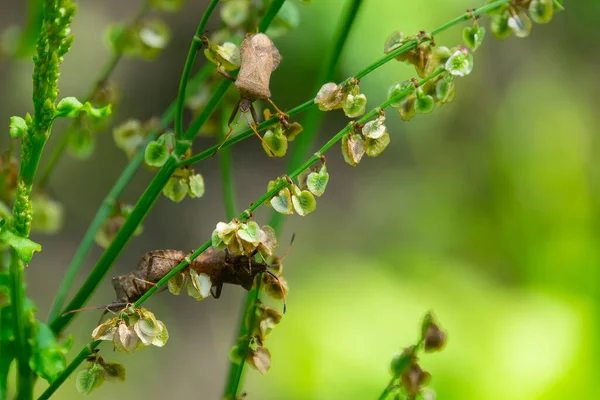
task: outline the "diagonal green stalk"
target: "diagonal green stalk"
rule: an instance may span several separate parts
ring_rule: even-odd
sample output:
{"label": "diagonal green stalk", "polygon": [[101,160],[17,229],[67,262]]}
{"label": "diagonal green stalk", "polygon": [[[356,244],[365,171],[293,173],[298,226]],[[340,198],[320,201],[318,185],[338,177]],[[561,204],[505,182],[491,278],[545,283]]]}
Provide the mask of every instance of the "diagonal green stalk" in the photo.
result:
{"label": "diagonal green stalk", "polygon": [[385,400],[392,392],[394,386],[394,382],[395,382],[397,378],[395,377],[393,377],[383,391],[379,397],[378,400]]}
{"label": "diagonal green stalk", "polygon": [[[344,12],[338,23],[332,43],[318,76],[314,92],[317,92],[323,83],[333,80],[336,67],[363,0],[347,0]],[[245,360],[250,343],[250,332],[255,323],[257,306],[260,295],[263,278],[261,273],[257,280],[257,284],[247,293],[238,325],[238,347],[242,353],[240,359]],[[296,138],[296,142],[288,161],[288,172],[294,166],[301,162],[315,138],[317,129],[324,116],[318,109],[313,107],[307,112],[302,121],[303,133]],[[240,363],[230,362],[230,369],[224,395],[224,399],[234,399],[238,394],[246,363]],[[278,233],[283,215],[273,211],[270,226]]]}
{"label": "diagonal green stalk", "polygon": [[[354,130],[355,124],[363,124],[369,120],[379,115],[380,110],[385,108],[407,96],[412,93],[415,89],[414,87],[409,87],[392,98],[384,102],[364,115],[356,121],[348,123],[346,127],[341,130],[327,142],[312,156],[288,175],[290,179],[295,179],[306,169],[320,160],[322,155],[338,142],[346,135]],[[133,308],[138,308],[155,293],[161,288],[168,283],[171,278],[190,265],[190,260],[194,260],[211,246],[212,242],[208,240],[170,271],[133,304]],[[49,398],[86,357],[102,342],[100,341],[91,341],[67,367],[61,374],[40,397],[39,399],[45,399]],[[256,210],[281,190],[289,185],[286,179],[268,191],[237,217],[241,221],[247,221],[252,214]],[[418,82],[418,86],[421,86],[445,71],[440,69]]]}
{"label": "diagonal green stalk", "polygon": [[[233,159],[230,148],[220,150],[219,154],[219,158],[223,195],[226,218],[230,220],[235,217],[237,208],[236,203],[235,184],[233,174]],[[221,110],[219,133],[219,142],[222,142],[225,138],[228,131],[227,114]]]}
{"label": "diagonal green stalk", "polygon": [[[47,184],[50,176],[67,147],[70,135],[66,134],[75,127],[76,119],[74,119],[71,124],[70,128],[65,131],[57,144],[53,149],[47,162],[41,172],[36,185],[40,188],[44,188]],[[83,101],[83,103],[94,100],[93,99],[103,87],[110,77],[123,56],[123,46],[117,46],[117,51],[114,52],[111,57],[102,68],[98,78],[97,78],[90,91]],[[141,7],[121,34],[118,41],[124,40],[128,28],[135,26],[150,10],[150,0],[145,0]]]}
{"label": "diagonal green stalk", "polygon": [[[361,79],[400,55],[415,48],[420,43],[414,39],[379,59],[354,75],[354,78]],[[511,0],[498,0],[469,12],[467,12],[439,27],[431,32],[436,35],[462,22],[469,20],[474,16],[478,16],[509,2]],[[214,146],[208,149],[181,161],[180,166],[188,165],[200,162],[211,157],[218,148],[218,146]],[[249,128],[239,134],[223,143],[221,149],[228,147],[245,139],[254,135],[254,131]],[[313,99],[310,99],[286,112],[290,116],[296,115],[315,106]],[[259,131],[275,125],[279,122],[278,117],[274,117],[262,122],[255,128]],[[348,78],[339,84],[342,85],[352,78]],[[423,44],[430,39],[422,39]],[[301,133],[296,140],[297,140],[303,135]]]}
{"label": "diagonal green stalk", "polygon": [[[60,311],[64,304],[66,298],[75,278],[80,270],[87,254],[94,243],[96,234],[110,215],[114,205],[144,160],[145,143],[138,151],[134,157],[127,165],[101,204],[76,251],[74,256],[60,285],[52,304],[49,316],[47,321],[53,321],[60,315]],[[188,96],[196,91],[200,85],[204,82],[213,69],[210,64],[206,64],[191,80],[187,91]],[[162,129],[168,129],[173,120],[175,113],[175,100],[161,116],[160,125]],[[146,143],[155,139],[159,132],[155,131],[149,134]]]}
{"label": "diagonal green stalk", "polygon": [[[159,196],[168,180],[179,165],[183,156],[188,149],[199,130],[204,124],[218,105],[221,99],[232,83],[228,80],[224,80],[215,90],[212,96],[198,117],[189,126],[182,138],[178,140],[175,149],[167,161],[155,176],[136,204],[132,212],[111,243],[102,255],[88,277],[75,295],[71,302],[66,306],[66,311],[80,308],[87,302],[128,242],[139,225],[148,213]],[[265,30],[283,4],[285,0],[274,0],[259,25],[259,29]],[[61,332],[75,316],[76,312],[71,314],[59,316],[51,321],[50,326],[55,333]]]}

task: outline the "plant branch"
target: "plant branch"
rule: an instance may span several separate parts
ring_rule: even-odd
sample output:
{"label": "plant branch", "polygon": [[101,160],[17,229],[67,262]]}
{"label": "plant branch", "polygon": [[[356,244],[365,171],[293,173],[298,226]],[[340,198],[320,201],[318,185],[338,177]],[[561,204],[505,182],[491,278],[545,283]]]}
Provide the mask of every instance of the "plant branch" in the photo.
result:
{"label": "plant branch", "polygon": [[214,10],[219,2],[219,0],[211,0],[201,19],[201,20],[197,27],[195,35],[192,40],[184,66],[183,72],[181,77],[176,104],[176,111],[174,121],[174,127],[175,135],[178,139],[183,137],[183,115],[186,89],[192,69],[195,63],[196,57],[202,43],[201,37],[206,29],[206,26]]}
{"label": "plant branch", "polygon": [[[341,130],[327,142],[312,156],[289,175],[290,179],[295,179],[306,169],[320,160],[322,155],[326,153],[330,148],[343,138],[343,136],[353,131],[355,124],[361,124],[366,122],[379,114],[380,110],[401,99],[410,94],[416,88],[410,87],[392,98],[384,102],[372,110],[356,121],[348,123],[346,127]],[[168,283],[171,278],[189,266],[191,260],[194,260],[211,246],[212,242],[208,240],[171,270],[161,279],[138,299],[133,305],[134,308],[138,308],[155,293],[162,287]],[[47,399],[86,357],[81,354],[88,354],[100,344],[100,341],[93,341],[84,348],[75,359],[71,362],[67,368],[57,379],[58,384],[51,385],[42,395],[39,399]],[[247,221],[253,212],[275,195],[281,190],[289,185],[288,180],[282,180],[280,183],[267,192],[237,217],[241,221]],[[429,76],[418,82],[419,87],[444,72],[441,68]]]}
{"label": "plant branch", "polygon": [[392,391],[394,386],[394,383],[396,379],[397,378],[393,377],[383,391],[379,397],[378,400],[385,400],[389,395]]}
{"label": "plant branch", "polygon": [[[128,242],[139,225],[151,209],[171,175],[178,168],[182,158],[200,129],[208,119],[219,103],[224,94],[231,84],[230,80],[224,80],[215,90],[212,96],[200,114],[190,125],[183,136],[182,140],[178,140],[175,149],[167,161],[155,176],[136,204],[130,215],[109,246],[102,255],[88,277],[75,295],[73,299],[66,307],[66,311],[80,308],[87,302]],[[61,332],[75,316],[76,312],[71,314],[59,316],[51,321],[51,328],[56,333]],[[274,10],[278,11],[286,0],[274,0],[266,14],[265,18],[271,15]]]}
{"label": "plant branch", "polygon": [[[57,163],[66,149],[69,141],[69,137],[68,132],[74,129],[78,119],[74,119],[69,127],[61,137],[57,145],[53,148],[49,158],[41,172],[37,183],[38,187],[43,188],[47,185],[51,174],[54,170]],[[114,71],[119,62],[122,58],[123,54],[123,46],[116,46],[116,50],[111,57],[102,68],[98,77],[87,95],[83,101],[83,103],[93,100],[102,89]],[[150,11],[150,1],[146,0],[142,5],[136,15],[132,19],[126,28],[122,31],[118,41],[123,40],[126,36],[129,29],[137,24]]]}
{"label": "plant branch", "polygon": [[[48,321],[55,321],[60,315],[60,311],[64,304],[66,298],[75,278],[83,265],[84,260],[95,240],[95,236],[109,216],[114,205],[143,162],[146,144],[150,141],[154,140],[158,135],[159,131],[153,131],[148,136],[146,141],[127,165],[101,204],[76,251],[53,301],[49,315]],[[187,96],[195,92],[198,88],[206,79],[212,70],[212,65],[206,64],[192,79],[188,85]],[[162,129],[168,129],[174,118],[176,104],[174,100],[160,118],[160,125]]]}
{"label": "plant branch", "polygon": [[[363,69],[353,77],[357,79],[362,79],[397,56],[413,49],[420,43],[415,40],[413,40],[396,49]],[[432,33],[438,34],[462,22],[470,19],[474,16],[481,15],[500,6],[509,2],[511,0],[497,0],[470,12],[467,12],[443,25],[433,30]],[[212,156],[219,147],[216,145],[212,147],[180,162],[180,166],[188,165],[200,162]],[[223,143],[221,149],[226,148],[245,139],[254,135],[253,129],[248,128],[239,134]],[[290,116],[298,114],[315,106],[313,98],[286,112]],[[273,117],[256,126],[257,132],[266,129],[280,122],[277,117]],[[352,78],[348,78],[339,84],[342,85]],[[429,40],[424,38],[422,42],[426,42]],[[303,135],[299,135],[297,139]]]}

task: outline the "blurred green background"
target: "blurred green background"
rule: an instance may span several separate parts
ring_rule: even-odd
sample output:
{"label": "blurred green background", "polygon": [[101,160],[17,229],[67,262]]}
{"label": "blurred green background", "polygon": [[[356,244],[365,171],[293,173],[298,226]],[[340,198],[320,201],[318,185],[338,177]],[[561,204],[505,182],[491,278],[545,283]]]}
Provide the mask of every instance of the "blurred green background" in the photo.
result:
{"label": "blurred green background", "polygon": [[[356,169],[345,164],[337,147],[327,154],[330,183],[315,212],[307,217],[290,217],[280,238],[284,244],[295,231],[297,239],[284,267],[290,287],[288,313],[266,342],[272,354],[272,369],[265,377],[250,369],[246,377],[248,399],[376,399],[389,380],[388,367],[392,354],[416,341],[421,317],[432,309],[449,336],[444,352],[423,356],[421,365],[434,376],[430,385],[441,399],[538,399],[593,398],[600,395],[597,336],[600,301],[598,265],[600,260],[600,166],[594,161],[599,153],[597,96],[600,54],[594,51],[600,17],[599,1],[565,1],[567,11],[556,15],[551,25],[535,25],[530,38],[496,41],[490,34],[476,55],[473,75],[458,81],[455,102],[405,123],[390,111],[388,120],[393,142],[381,157],[364,160]],[[103,344],[101,355],[126,362],[128,377],[126,384],[106,384],[89,398],[220,398],[226,377],[229,347],[234,343],[243,291],[240,287],[226,287],[220,300],[202,301],[160,294],[146,304],[169,327],[170,339],[167,347],[147,349],[132,356],[119,355]],[[127,161],[108,131],[99,134],[95,154],[87,161],[62,158],[49,186],[52,195],[66,206],[66,225],[60,235],[34,237],[44,248],[27,270],[28,292],[39,307],[39,317],[45,319],[53,295],[80,240],[101,201]],[[206,197],[175,204],[161,197],[144,223],[144,235],[134,238],[109,275],[128,273],[144,252],[160,248],[192,249],[205,241],[218,221],[225,220],[217,159],[211,159],[195,167],[206,178]],[[113,76],[122,89],[122,103],[113,121],[158,115],[176,95],[179,78],[191,38],[206,2],[189,0],[182,12],[164,17],[173,31],[173,42],[155,63],[124,59]],[[458,0],[364,1],[341,62],[337,81],[353,74],[381,56],[386,37],[395,29],[410,33],[434,28],[483,2]],[[315,95],[310,91],[344,1],[329,0],[302,7],[300,28],[275,41],[284,59],[271,80],[272,99],[287,110]],[[64,63],[60,80],[61,96],[84,96],[108,55],[101,33],[109,23],[133,16],[140,1],[81,1],[73,27],[76,42]],[[234,147],[239,206],[245,206],[265,192],[267,182],[283,172],[286,161],[267,159],[255,137]],[[0,121],[31,110],[31,62],[27,59],[0,61]],[[415,75],[410,68],[393,61],[360,82],[371,106],[382,102],[390,85]],[[84,313],[69,327],[76,340],[71,357],[88,341],[99,314]],[[25,6],[19,0],[2,0],[0,28],[25,21]],[[320,145],[347,123],[341,112],[329,113],[316,141]],[[142,169],[121,199],[133,204],[153,174]],[[453,46],[461,42],[462,25],[436,37],[437,44]],[[115,296],[107,279],[89,304],[107,304]],[[72,378],[58,391],[56,398],[79,398]],[[77,283],[81,283],[102,252],[95,246]],[[66,125],[57,123],[46,156]],[[256,214],[256,221],[266,223],[271,212],[267,207]],[[197,151],[213,143],[204,137],[194,147]],[[1,135],[0,149],[6,149],[8,135]]]}

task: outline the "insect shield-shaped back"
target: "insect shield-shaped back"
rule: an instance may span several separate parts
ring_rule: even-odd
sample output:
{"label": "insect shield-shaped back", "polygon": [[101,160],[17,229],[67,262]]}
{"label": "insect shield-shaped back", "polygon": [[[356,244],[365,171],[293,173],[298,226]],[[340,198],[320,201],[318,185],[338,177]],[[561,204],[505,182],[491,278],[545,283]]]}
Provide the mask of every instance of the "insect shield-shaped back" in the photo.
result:
{"label": "insect shield-shaped back", "polygon": [[242,99],[249,99],[251,102],[258,99],[268,99],[271,95],[269,88],[269,83],[271,74],[278,66],[280,62],[280,56],[279,52],[269,37],[262,33],[258,33],[246,37],[242,43],[240,51],[241,61],[241,67],[235,85],[241,95]]}

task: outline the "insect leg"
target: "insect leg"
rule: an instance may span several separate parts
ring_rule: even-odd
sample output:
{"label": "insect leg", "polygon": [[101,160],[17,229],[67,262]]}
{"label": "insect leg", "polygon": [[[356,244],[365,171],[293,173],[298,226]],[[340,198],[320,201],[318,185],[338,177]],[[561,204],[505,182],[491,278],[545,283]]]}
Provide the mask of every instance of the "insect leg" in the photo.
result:
{"label": "insect leg", "polygon": [[220,74],[227,79],[228,79],[235,82],[236,80],[237,79],[225,71],[221,69],[221,64],[218,64],[217,66],[217,70],[219,74]]}
{"label": "insect leg", "polygon": [[268,144],[264,141],[263,137],[259,134],[256,128],[258,125],[258,118],[255,110],[252,104],[250,104],[250,111],[254,124],[251,123],[248,118],[247,114],[245,114],[245,117],[248,124],[251,128],[255,134],[261,141],[263,144],[269,151],[272,156],[274,156],[274,153]]}
{"label": "insect leg", "polygon": [[[222,291],[223,285],[222,283],[211,287],[211,293],[213,297],[213,298],[217,299],[220,298],[221,293]],[[216,290],[216,292],[213,292],[213,288],[217,289]]]}
{"label": "insect leg", "polygon": [[226,141],[228,140],[232,133],[239,123],[239,117],[238,120],[232,128],[231,124],[235,118],[238,112],[240,106],[241,100],[235,105],[235,106],[232,112],[228,121],[228,123],[229,131],[224,139],[212,155],[214,157],[218,152]]}

